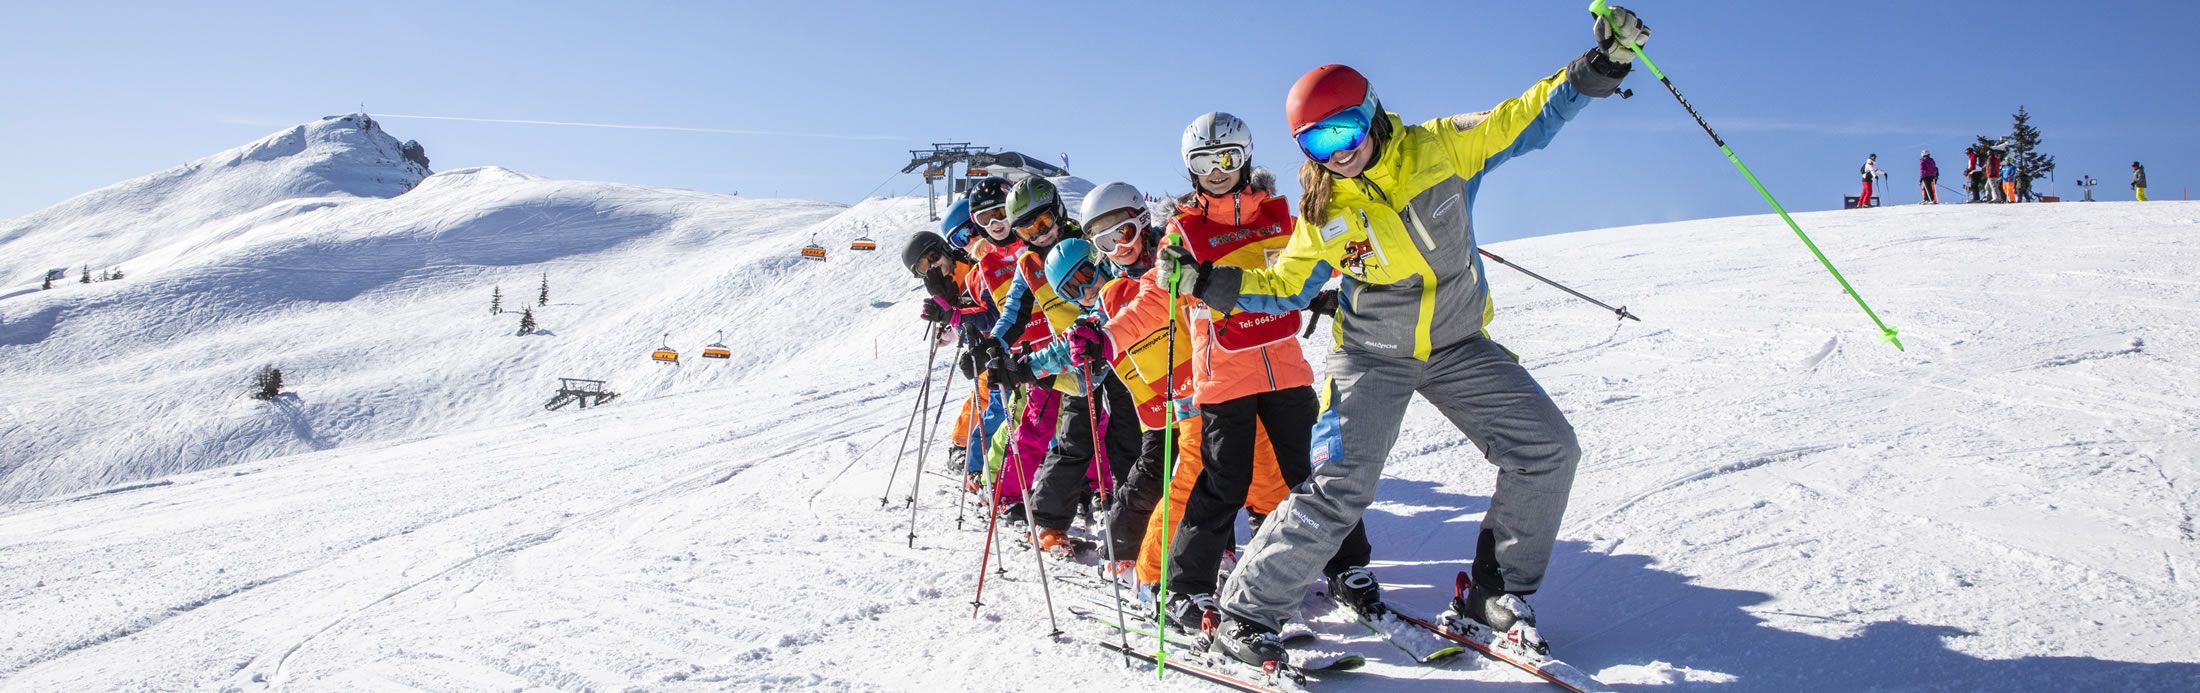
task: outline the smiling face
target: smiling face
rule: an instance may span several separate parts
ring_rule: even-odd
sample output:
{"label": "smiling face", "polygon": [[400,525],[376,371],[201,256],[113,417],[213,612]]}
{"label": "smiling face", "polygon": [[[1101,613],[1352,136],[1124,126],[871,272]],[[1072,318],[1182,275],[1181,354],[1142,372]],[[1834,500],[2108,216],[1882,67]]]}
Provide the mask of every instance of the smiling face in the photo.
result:
{"label": "smiling face", "polygon": [[1323,167],[1334,175],[1343,178],[1351,178],[1360,175],[1366,168],[1368,162],[1371,158],[1375,138],[1369,137],[1358,146],[1348,150],[1341,150],[1332,156],[1328,162],[1321,163]]}
{"label": "smiling face", "polygon": [[1144,238],[1135,225],[1123,226],[1123,222],[1130,220],[1139,211],[1124,209],[1103,214],[1095,218],[1087,227],[1096,245],[1104,245],[1103,240],[1115,244],[1103,254],[1110,262],[1119,266],[1128,266],[1135,263],[1143,253]]}

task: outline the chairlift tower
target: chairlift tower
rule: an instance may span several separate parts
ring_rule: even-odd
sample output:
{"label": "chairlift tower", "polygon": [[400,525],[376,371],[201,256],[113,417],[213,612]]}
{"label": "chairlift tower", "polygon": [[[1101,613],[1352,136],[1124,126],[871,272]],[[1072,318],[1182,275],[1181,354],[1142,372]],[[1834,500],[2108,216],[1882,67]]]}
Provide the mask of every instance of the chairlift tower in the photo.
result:
{"label": "chairlift tower", "polygon": [[[991,147],[973,147],[967,142],[943,143],[935,142],[930,150],[910,150],[911,160],[901,173],[917,172],[921,169],[928,193],[928,212],[930,219],[936,221],[940,218],[937,210],[939,205],[937,183],[942,180],[951,180],[955,178],[955,165],[964,163],[966,171],[973,160],[985,157],[990,151]],[[951,204],[955,194],[966,186],[959,184],[950,184],[948,192],[948,200]]]}

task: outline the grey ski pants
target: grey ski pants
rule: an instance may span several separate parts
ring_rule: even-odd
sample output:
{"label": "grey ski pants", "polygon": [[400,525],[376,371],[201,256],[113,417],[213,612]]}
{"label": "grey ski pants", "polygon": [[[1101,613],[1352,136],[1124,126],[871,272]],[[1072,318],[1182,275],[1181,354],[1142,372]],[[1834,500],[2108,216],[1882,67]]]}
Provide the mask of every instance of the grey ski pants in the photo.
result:
{"label": "grey ski pants", "polygon": [[1312,474],[1274,511],[1248,545],[1221,595],[1220,608],[1232,616],[1274,628],[1296,617],[1305,589],[1375,497],[1384,462],[1394,444],[1411,395],[1420,392],[1498,467],[1499,477],[1478,539],[1460,539],[1460,547],[1486,546],[1475,558],[1479,585],[1501,580],[1505,591],[1524,594],[1538,589],[1565,509],[1580,453],[1575,433],[1550,397],[1504,348],[1488,338],[1478,337],[1435,351],[1428,361],[1341,351],[1329,355],[1326,406],[1316,424]]}

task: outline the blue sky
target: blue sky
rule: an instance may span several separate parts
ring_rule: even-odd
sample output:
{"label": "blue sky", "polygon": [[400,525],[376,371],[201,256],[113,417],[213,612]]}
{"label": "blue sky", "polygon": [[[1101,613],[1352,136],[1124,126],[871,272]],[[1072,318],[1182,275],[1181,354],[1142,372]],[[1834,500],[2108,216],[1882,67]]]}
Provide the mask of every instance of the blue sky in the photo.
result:
{"label": "blue sky", "polygon": [[[0,191],[0,218],[29,213],[72,195],[239,145],[283,126],[366,105],[396,136],[421,140],[438,169],[495,164],[546,176],[841,201],[920,190],[916,176],[895,176],[910,149],[934,141],[970,141],[1049,157],[1066,151],[1078,176],[1176,193],[1186,187],[1175,149],[1182,126],[1204,110],[1230,110],[1253,123],[1259,162],[1290,178],[1300,159],[1283,129],[1282,100],[1293,79],[1323,62],[1350,63],[1372,77],[1387,106],[1413,120],[1487,108],[1558,68],[1591,45],[1585,2],[1262,3],[724,2],[12,3],[0,14],[0,120],[14,179]],[[1915,155],[1927,146],[1951,169],[1973,134],[2002,133],[2019,103],[2031,110],[2065,179],[2084,172],[2104,180],[2107,199],[2126,199],[2129,161],[2146,160],[2156,199],[2176,199],[2200,167],[2191,50],[2200,13],[2191,3],[1891,2],[1790,3],[1645,0],[1633,4],[1656,32],[1648,51],[1784,202],[1796,210],[1836,208],[1868,152],[1896,171],[1890,202],[1915,202]],[[1636,97],[1594,104],[1548,148],[1491,174],[1476,209],[1479,232],[1492,239],[1655,221],[1760,213],[1765,207],[1663,89],[1643,71],[1628,81]],[[736,132],[601,128],[397,118],[404,115],[662,126]]]}

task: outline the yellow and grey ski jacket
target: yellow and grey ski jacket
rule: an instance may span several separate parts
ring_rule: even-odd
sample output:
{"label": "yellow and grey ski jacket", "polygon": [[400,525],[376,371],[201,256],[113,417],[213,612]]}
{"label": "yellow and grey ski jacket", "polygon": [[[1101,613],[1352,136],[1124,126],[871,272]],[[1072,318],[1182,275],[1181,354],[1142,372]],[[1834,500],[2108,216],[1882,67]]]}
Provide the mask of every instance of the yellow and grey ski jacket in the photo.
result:
{"label": "yellow and grey ski jacket", "polygon": [[1340,305],[1333,329],[1339,349],[1426,360],[1431,352],[1479,335],[1494,314],[1471,222],[1471,206],[1484,174],[1514,157],[1543,148],[1590,100],[1613,94],[1626,71],[1608,74],[1591,54],[1533,85],[1522,96],[1500,103],[1477,124],[1462,118],[1440,118],[1412,126],[1387,113],[1391,133],[1377,158],[1359,178],[1334,181],[1328,222],[1317,228],[1300,217],[1280,259],[1266,269],[1216,267],[1204,297],[1212,309],[1274,313],[1303,309],[1333,275],[1343,274]]}

